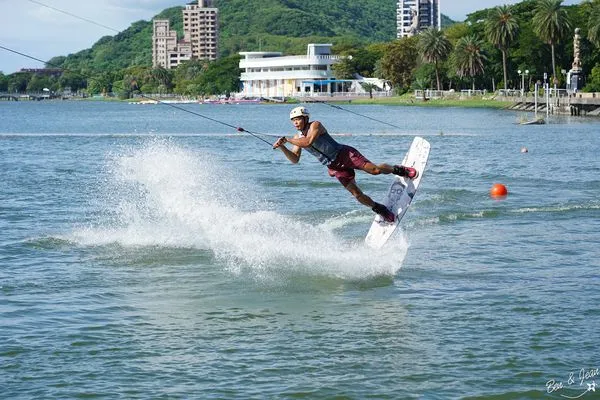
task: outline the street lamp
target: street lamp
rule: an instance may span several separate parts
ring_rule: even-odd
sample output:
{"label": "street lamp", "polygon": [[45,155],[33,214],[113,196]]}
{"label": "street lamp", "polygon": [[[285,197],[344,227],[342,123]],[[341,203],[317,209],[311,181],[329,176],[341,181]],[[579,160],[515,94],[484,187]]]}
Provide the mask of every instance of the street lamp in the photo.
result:
{"label": "street lamp", "polygon": [[521,75],[522,79],[521,90],[521,96],[524,96],[524,87],[525,75],[528,75],[529,73],[529,71],[527,70],[524,71],[518,70],[518,74]]}

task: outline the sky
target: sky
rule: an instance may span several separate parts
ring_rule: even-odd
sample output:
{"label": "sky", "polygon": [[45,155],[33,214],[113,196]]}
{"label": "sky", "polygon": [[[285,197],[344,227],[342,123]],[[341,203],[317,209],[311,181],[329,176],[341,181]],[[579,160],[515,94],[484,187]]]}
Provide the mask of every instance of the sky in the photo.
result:
{"label": "sky", "polygon": [[[190,0],[0,0],[0,46],[22,53],[41,60],[48,60],[52,57],[74,53],[89,48],[103,36],[114,35],[130,26],[133,22],[141,20],[150,20],[165,8],[185,5]],[[472,0],[440,0],[441,12],[454,20],[461,21],[471,12],[504,4],[514,4],[520,1]],[[44,67],[42,63],[0,48],[0,72],[9,74],[24,68],[37,68]],[[53,9],[61,10],[93,22],[88,22],[60,12]],[[581,0],[564,0],[563,5],[578,4]]]}

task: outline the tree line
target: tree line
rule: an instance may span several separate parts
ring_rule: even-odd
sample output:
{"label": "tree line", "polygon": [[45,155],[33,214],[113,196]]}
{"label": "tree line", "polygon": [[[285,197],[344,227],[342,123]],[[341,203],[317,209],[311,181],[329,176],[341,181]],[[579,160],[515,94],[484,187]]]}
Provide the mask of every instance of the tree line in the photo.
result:
{"label": "tree line", "polygon": [[66,90],[72,92],[90,96],[97,95],[114,95],[124,99],[130,98],[137,93],[142,93],[155,95],[174,94],[185,96],[207,96],[225,94],[238,91],[240,85],[239,56],[228,56],[215,61],[191,60],[172,70],[166,69],[162,67],[154,68],[147,66],[133,66],[114,71],[87,72],[65,71],[59,76],[30,72],[19,72],[6,76],[0,73],[0,92],[20,93],[37,92],[47,89],[55,93],[60,93]]}
{"label": "tree line", "polygon": [[[600,0],[585,0],[581,5],[563,6],[561,0],[526,0],[514,5],[505,5],[472,13],[464,22],[453,24],[441,30],[428,29],[415,36],[386,42],[363,44],[350,37],[335,37],[333,52],[347,57],[333,67],[337,79],[350,79],[357,76],[376,77],[389,81],[398,94],[414,89],[435,88],[439,90],[472,88],[491,90],[518,88],[523,80],[527,89],[546,75],[548,83],[564,88],[566,76],[562,71],[570,69],[573,58],[573,36],[575,27],[581,29],[581,62],[585,82],[584,91],[600,91]],[[73,58],[59,57],[51,60],[49,67],[61,66],[65,69],[60,76],[47,76],[26,71],[7,75],[0,73],[0,91],[17,92],[39,92],[45,88],[58,92],[68,89],[89,95],[113,93],[127,99],[137,91],[149,94],[176,94],[190,96],[226,95],[240,90],[239,55],[230,55],[215,61],[191,60],[172,70],[151,67],[143,64],[117,68],[87,61],[76,63]],[[148,30],[142,23],[132,24],[132,31],[119,34],[123,40],[130,40],[139,48],[139,38],[133,32]],[[95,46],[107,46],[110,41],[108,37],[100,40]],[[86,54],[77,54],[82,60]],[[169,8],[170,14],[178,14]]]}
{"label": "tree line", "polygon": [[357,51],[353,49],[341,49],[343,55],[352,55],[334,66],[336,77],[342,79],[350,78],[356,75],[371,76],[389,80],[399,94],[414,89],[434,88],[438,90],[474,88],[491,90],[517,88],[525,81],[525,89],[543,80],[545,75],[549,84],[565,87],[566,75],[563,71],[570,71],[573,60],[573,40],[575,28],[581,28],[580,53],[585,85],[583,91],[600,91],[600,0],[587,0],[576,6],[562,6],[562,0],[529,0],[513,5],[504,5],[470,14],[465,22],[452,25],[439,31],[433,28],[427,29],[418,35],[379,45],[369,45]]}

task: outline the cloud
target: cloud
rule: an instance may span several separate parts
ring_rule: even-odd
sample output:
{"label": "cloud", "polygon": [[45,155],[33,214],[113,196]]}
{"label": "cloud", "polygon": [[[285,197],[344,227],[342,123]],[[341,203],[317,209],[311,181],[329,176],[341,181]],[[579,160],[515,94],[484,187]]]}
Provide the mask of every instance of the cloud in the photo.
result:
{"label": "cloud", "polygon": [[[1,45],[46,61],[55,56],[74,53],[90,47],[103,36],[117,34],[113,30],[79,19],[56,10],[57,9],[117,30],[122,31],[138,20],[149,20],[165,8],[185,4],[178,0],[116,0],[94,1],[68,0],[38,0],[49,7],[38,4],[34,1],[21,0],[17,1],[7,0],[0,0],[0,7],[3,22],[0,26],[0,41]],[[0,71],[11,73],[25,67],[41,67],[42,63],[0,50]]]}

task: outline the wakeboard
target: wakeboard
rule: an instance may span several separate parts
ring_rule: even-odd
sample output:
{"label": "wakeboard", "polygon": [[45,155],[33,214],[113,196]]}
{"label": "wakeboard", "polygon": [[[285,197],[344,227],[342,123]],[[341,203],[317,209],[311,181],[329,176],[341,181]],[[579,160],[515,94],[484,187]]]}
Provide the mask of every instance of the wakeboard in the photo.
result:
{"label": "wakeboard", "polygon": [[396,220],[392,223],[386,222],[380,215],[376,215],[368,233],[365,239],[367,246],[376,249],[381,248],[394,233],[412,201],[421,182],[430,152],[430,143],[421,137],[415,137],[410,147],[401,164],[403,166],[415,168],[418,172],[417,178],[411,179],[394,175],[394,178],[389,190],[382,203],[396,215]]}

